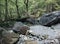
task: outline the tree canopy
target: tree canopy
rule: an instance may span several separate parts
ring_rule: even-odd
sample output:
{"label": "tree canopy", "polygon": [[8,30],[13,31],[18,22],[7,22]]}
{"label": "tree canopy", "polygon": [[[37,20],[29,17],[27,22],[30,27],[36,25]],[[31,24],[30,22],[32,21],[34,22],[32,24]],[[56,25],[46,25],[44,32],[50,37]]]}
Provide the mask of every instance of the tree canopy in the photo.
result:
{"label": "tree canopy", "polygon": [[20,18],[18,19],[25,17],[30,17],[31,15],[36,17],[40,17],[42,14],[47,13],[54,11],[60,10],[60,0],[0,0],[0,20],[11,19],[16,19]]}

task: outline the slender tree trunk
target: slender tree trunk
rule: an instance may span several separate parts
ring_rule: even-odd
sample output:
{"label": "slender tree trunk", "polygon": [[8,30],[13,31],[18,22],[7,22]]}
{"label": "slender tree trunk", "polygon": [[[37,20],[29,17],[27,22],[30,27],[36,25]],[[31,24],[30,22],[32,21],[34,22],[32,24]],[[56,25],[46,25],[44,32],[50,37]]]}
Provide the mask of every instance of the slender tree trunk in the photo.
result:
{"label": "slender tree trunk", "polygon": [[0,9],[0,22],[1,20],[1,14],[2,14]]}
{"label": "slender tree trunk", "polygon": [[8,16],[8,0],[5,0],[5,20],[9,19],[7,18]]}
{"label": "slender tree trunk", "polygon": [[10,19],[12,19],[12,10],[10,8]]}
{"label": "slender tree trunk", "polygon": [[24,0],[25,6],[26,6],[26,10],[27,16],[31,16],[29,14],[28,7],[29,9],[28,4],[29,0]]}
{"label": "slender tree trunk", "polygon": [[0,17],[1,19],[1,14],[2,14],[0,9]]}
{"label": "slender tree trunk", "polygon": [[19,19],[20,17],[19,11],[18,0],[16,0],[16,6],[18,17]]}
{"label": "slender tree trunk", "polygon": [[28,13],[28,0],[26,0],[26,9]]}
{"label": "slender tree trunk", "polygon": [[55,6],[56,5],[52,4],[52,11],[53,11],[57,10],[55,8]]}

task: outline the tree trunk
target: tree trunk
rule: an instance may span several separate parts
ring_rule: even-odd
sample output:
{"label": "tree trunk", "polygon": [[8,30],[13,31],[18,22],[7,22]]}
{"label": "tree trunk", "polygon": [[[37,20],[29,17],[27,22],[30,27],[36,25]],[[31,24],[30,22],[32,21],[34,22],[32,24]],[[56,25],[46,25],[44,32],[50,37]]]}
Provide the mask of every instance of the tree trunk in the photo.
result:
{"label": "tree trunk", "polygon": [[8,17],[7,19],[8,15],[8,0],[5,0],[5,7],[6,5],[5,10],[5,19],[7,22]]}
{"label": "tree trunk", "polygon": [[24,1],[26,8],[26,13],[28,17],[30,16],[28,10],[28,4],[29,0],[24,0]]}
{"label": "tree trunk", "polygon": [[0,22],[1,20],[1,14],[2,14],[0,9]]}
{"label": "tree trunk", "polygon": [[18,0],[16,0],[16,6],[18,17],[19,18],[20,18],[19,9],[18,4]]}

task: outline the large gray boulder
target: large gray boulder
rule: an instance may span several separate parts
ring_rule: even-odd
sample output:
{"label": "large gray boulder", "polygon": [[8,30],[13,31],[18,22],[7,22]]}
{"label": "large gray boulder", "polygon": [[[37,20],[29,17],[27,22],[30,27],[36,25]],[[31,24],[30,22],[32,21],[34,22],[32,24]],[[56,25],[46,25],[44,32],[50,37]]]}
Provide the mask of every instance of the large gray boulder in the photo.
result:
{"label": "large gray boulder", "polygon": [[54,39],[57,35],[58,34],[54,31],[56,30],[51,29],[51,27],[47,27],[39,25],[34,25],[36,26],[30,26],[30,30],[33,31],[31,33],[35,35],[39,35],[37,36],[41,35],[42,36],[47,35],[48,37],[46,38],[50,39]]}
{"label": "large gray boulder", "polygon": [[27,30],[29,30],[29,27],[28,26],[23,24],[24,23],[18,22],[17,22],[14,24],[13,31],[19,34],[24,34],[22,35],[26,34]]}
{"label": "large gray boulder", "polygon": [[39,23],[42,25],[49,26],[53,25],[57,23],[60,23],[60,11],[54,11],[56,12],[52,12],[44,15],[40,18]]}

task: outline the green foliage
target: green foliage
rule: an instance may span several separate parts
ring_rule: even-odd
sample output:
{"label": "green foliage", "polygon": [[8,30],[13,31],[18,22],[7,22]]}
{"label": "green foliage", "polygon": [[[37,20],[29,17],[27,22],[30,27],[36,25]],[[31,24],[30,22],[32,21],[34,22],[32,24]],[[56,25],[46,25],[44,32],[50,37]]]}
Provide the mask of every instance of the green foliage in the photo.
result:
{"label": "green foliage", "polygon": [[[60,10],[60,0],[29,0],[28,5],[28,12],[30,15],[33,15],[38,17],[43,14],[46,13],[52,12],[53,11]],[[9,20],[10,19],[17,19],[18,17],[16,5],[16,1],[15,3],[16,0],[8,0],[8,16],[7,14]],[[19,11],[19,16],[20,14],[21,18],[25,17],[29,17],[25,14],[27,13],[26,11],[26,7],[24,1],[26,0],[17,0],[18,3],[17,3]],[[5,8],[5,0],[0,0],[0,20],[6,19],[5,18],[5,11],[6,13]]]}

